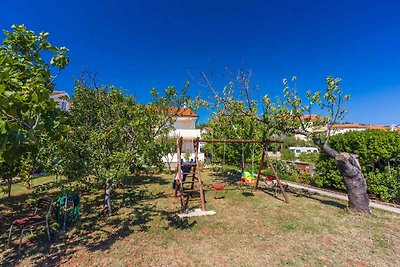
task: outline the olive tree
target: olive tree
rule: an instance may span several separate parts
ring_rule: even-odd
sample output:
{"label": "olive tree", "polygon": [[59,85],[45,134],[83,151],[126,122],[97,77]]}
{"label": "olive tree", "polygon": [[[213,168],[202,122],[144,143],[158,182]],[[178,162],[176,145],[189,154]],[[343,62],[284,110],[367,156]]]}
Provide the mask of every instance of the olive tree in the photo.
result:
{"label": "olive tree", "polygon": [[[160,166],[163,153],[165,149],[163,143],[159,140],[165,140],[165,136],[170,132],[172,125],[172,117],[168,111],[172,105],[180,105],[184,98],[180,96],[173,86],[164,91],[164,95],[160,96],[156,90],[152,90],[153,101],[147,105],[140,104],[133,96],[125,96],[121,90],[109,85],[97,85],[95,77],[89,74],[84,76],[76,82],[73,103],[69,116],[69,129],[63,143],[62,157],[65,173],[68,177],[79,179],[89,176],[94,177],[92,186],[104,188],[104,211],[107,215],[111,213],[111,196],[112,188],[122,183],[131,176],[139,174],[151,166]],[[83,77],[90,77],[88,81]]]}

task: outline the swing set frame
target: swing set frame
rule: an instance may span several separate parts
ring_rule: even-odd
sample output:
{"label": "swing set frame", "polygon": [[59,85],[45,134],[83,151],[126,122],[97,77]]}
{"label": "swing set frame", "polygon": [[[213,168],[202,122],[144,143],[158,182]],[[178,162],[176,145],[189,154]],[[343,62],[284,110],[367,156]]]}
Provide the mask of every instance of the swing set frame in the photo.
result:
{"label": "swing set frame", "polygon": [[289,204],[289,200],[287,195],[279,178],[276,170],[271,161],[270,157],[268,153],[268,145],[272,143],[283,143],[282,141],[276,140],[254,140],[252,139],[248,140],[242,139],[244,140],[228,139],[203,139],[197,138],[192,141],[198,149],[200,143],[243,143],[241,144],[248,143],[257,143],[262,144],[262,155],[259,164],[259,168],[256,181],[255,187],[256,191],[258,188],[261,175],[261,171],[263,168],[265,159],[266,159],[269,167],[271,168],[277,183],[277,185],[282,193],[283,197],[284,197],[285,203]]}

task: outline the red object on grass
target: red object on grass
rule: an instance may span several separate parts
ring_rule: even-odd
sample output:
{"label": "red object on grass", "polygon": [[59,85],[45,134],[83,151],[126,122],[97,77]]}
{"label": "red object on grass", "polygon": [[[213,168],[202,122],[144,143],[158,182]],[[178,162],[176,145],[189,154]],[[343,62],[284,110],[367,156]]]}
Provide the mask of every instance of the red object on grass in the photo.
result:
{"label": "red object on grass", "polygon": [[247,179],[244,177],[242,177],[241,180],[244,184],[245,183],[247,182]]}
{"label": "red object on grass", "polygon": [[24,226],[30,224],[39,222],[43,221],[47,221],[45,220],[47,219],[39,215],[30,215],[30,216],[16,220],[13,224],[19,226]]}
{"label": "red object on grass", "polygon": [[218,191],[222,190],[226,187],[223,185],[216,185],[212,184],[212,188],[213,188]]}
{"label": "red object on grass", "polygon": [[271,176],[266,176],[266,180],[268,181],[272,181],[277,179],[276,178]]}

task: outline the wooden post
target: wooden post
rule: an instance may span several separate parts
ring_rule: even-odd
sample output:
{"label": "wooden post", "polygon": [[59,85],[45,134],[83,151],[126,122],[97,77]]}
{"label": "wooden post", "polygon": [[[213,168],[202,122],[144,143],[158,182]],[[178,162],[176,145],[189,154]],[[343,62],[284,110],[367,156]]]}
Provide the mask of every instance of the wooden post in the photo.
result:
{"label": "wooden post", "polygon": [[[179,175],[181,167],[180,156],[181,158],[181,145],[180,138],[177,138],[177,160],[176,173]],[[178,185],[176,180],[175,182],[175,189],[174,187],[175,191],[174,196],[177,197]],[[176,177],[173,178],[176,179]]]}
{"label": "wooden post", "polygon": [[203,189],[203,185],[201,175],[200,164],[198,156],[199,145],[199,141],[200,139],[198,136],[194,141],[195,158],[196,168],[197,177],[199,185],[199,191],[201,200],[202,210],[204,211],[206,210],[205,203],[205,199]]}
{"label": "wooden post", "polygon": [[268,149],[266,145],[264,149],[268,163],[272,170],[274,174],[275,178],[282,193],[286,203],[289,204],[289,200],[287,195],[283,188],[282,184],[274,167],[270,159],[268,153]]}
{"label": "wooden post", "polygon": [[257,191],[258,187],[258,186],[261,174],[261,171],[263,167],[263,163],[265,156],[265,152],[264,145],[263,143],[262,156],[259,164],[259,168],[256,182],[255,188]]}
{"label": "wooden post", "polygon": [[179,185],[180,194],[181,208],[182,213],[186,207],[185,206],[184,196],[183,191],[183,182],[182,178],[183,178],[181,162],[181,151],[182,147],[183,139],[181,136],[178,140],[177,152],[178,170],[179,184],[178,186],[177,184],[176,187],[175,192],[175,196],[177,195],[177,191]]}

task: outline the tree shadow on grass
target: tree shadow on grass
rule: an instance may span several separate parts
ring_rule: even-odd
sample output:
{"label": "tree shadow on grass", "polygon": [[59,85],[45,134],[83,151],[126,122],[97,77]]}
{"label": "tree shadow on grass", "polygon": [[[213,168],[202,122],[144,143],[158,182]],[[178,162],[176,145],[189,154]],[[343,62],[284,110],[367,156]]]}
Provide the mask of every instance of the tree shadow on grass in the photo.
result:
{"label": "tree shadow on grass", "polygon": [[[152,185],[156,184],[161,185],[165,185],[169,183],[170,182],[165,179],[164,179],[160,176],[137,176],[133,177],[128,177],[128,178],[124,180],[124,187],[146,185]],[[175,178],[173,177],[175,176],[171,175],[171,181]]]}
{"label": "tree shadow on grass", "polygon": [[242,195],[246,197],[253,197],[254,196],[253,192],[248,192],[244,191],[243,193],[242,191]]}
{"label": "tree shadow on grass", "polygon": [[293,191],[292,189],[292,193],[293,193],[295,197],[303,197],[318,201],[323,204],[326,205],[332,206],[341,209],[346,209],[349,208],[345,205],[337,201],[325,199],[320,199],[318,194],[309,192],[306,190],[297,190]]}
{"label": "tree shadow on grass", "polygon": [[[32,264],[36,266],[53,266],[65,263],[76,258],[75,252],[83,247],[91,251],[103,251],[108,249],[117,241],[127,237],[135,232],[145,232],[150,230],[151,224],[155,217],[160,217],[168,222],[168,228],[185,229],[193,227],[197,221],[190,222],[186,219],[180,219],[174,212],[159,211],[153,201],[168,198],[164,192],[152,192],[147,188],[152,184],[168,184],[169,182],[157,176],[147,176],[131,179],[130,183],[123,188],[115,190],[112,194],[112,205],[113,215],[105,219],[101,212],[103,201],[103,192],[99,191],[94,194],[82,189],[81,196],[81,204],[80,217],[75,227],[64,235],[60,235],[60,228],[55,223],[51,228],[51,242],[46,241],[45,231],[38,231],[32,239],[24,240],[20,257],[18,257],[16,248],[5,251],[0,247],[1,265],[13,266],[25,258],[29,258]],[[6,229],[2,225],[9,225],[17,216],[12,216],[14,210],[19,212],[29,206],[34,194],[30,193],[9,199],[4,205],[7,207],[8,213],[0,211],[0,215],[6,218],[6,222],[1,222],[2,229]],[[48,195],[47,191],[58,184],[47,185],[46,190],[39,190],[35,197]],[[56,192],[52,194],[54,201],[61,192]],[[6,236],[1,236],[2,241],[6,241]]]}
{"label": "tree shadow on grass", "polygon": [[[50,221],[51,242],[48,241],[45,226],[41,225],[34,227],[27,228],[24,232],[25,237],[22,244],[20,256],[17,254],[20,234],[20,230],[17,228],[13,228],[12,239],[12,243],[7,247],[8,234],[8,230],[13,221],[23,218],[34,213],[36,202],[38,198],[46,196],[56,200],[59,192],[38,191],[40,192],[31,191],[31,193],[18,195],[2,200],[2,204],[7,208],[0,210],[0,229],[2,229],[0,239],[0,247],[1,259],[0,266],[14,266],[25,257],[29,257],[36,254],[44,254],[51,249],[54,238],[54,221]],[[56,187],[56,182],[52,184]]]}
{"label": "tree shadow on grass", "polygon": [[280,201],[285,202],[285,199],[283,197],[281,191],[280,193],[280,189],[279,188],[277,192],[274,192],[276,191],[272,188],[260,188],[262,187],[258,188],[258,189],[266,194],[267,194]]}
{"label": "tree shadow on grass", "polygon": [[162,219],[166,220],[168,222],[168,226],[163,228],[166,230],[170,229],[171,228],[184,230],[182,229],[189,229],[196,225],[197,223],[197,221],[195,220],[191,222],[189,222],[188,218],[181,218],[176,214],[178,213],[174,212],[161,211],[161,213]]}

